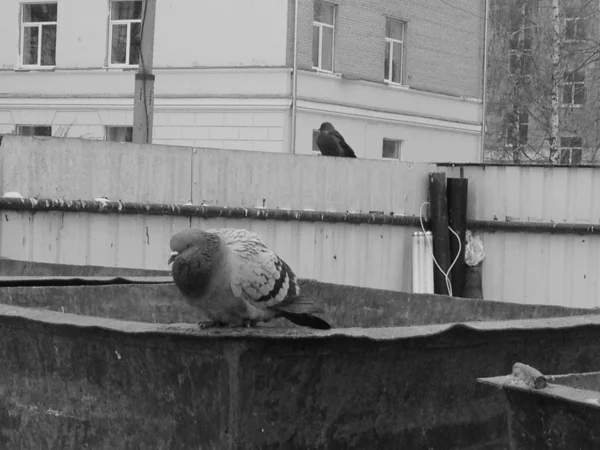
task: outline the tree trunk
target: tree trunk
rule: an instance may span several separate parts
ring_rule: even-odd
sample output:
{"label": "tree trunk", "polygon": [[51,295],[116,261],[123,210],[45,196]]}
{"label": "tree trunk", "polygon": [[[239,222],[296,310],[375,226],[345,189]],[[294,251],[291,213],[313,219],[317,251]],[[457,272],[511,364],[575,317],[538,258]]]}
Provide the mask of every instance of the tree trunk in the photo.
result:
{"label": "tree trunk", "polygon": [[559,113],[560,109],[559,86],[559,82],[561,77],[560,68],[561,34],[560,36],[561,27],[559,13],[559,0],[552,0],[552,18],[554,31],[553,36],[552,65],[552,87],[551,110],[550,151],[549,159],[551,163],[557,163],[559,159]]}

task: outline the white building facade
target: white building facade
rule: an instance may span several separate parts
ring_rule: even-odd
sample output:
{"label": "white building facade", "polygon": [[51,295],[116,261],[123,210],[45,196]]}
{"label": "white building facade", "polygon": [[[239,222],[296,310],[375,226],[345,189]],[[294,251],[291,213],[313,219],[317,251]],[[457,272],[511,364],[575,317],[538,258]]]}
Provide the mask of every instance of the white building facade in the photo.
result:
{"label": "white building facade", "polygon": [[[323,121],[331,121],[361,158],[387,158],[391,160],[476,162],[480,160],[482,113],[481,109],[484,0],[463,0],[459,9],[432,1],[402,3],[392,0],[340,0],[329,2],[308,0],[157,0],[154,48],[155,89],[153,143],[201,147],[309,154],[314,153],[314,132]],[[57,0],[49,2],[0,1],[0,133],[35,134],[130,141],[133,118],[134,75],[137,70],[143,1],[85,0]]]}

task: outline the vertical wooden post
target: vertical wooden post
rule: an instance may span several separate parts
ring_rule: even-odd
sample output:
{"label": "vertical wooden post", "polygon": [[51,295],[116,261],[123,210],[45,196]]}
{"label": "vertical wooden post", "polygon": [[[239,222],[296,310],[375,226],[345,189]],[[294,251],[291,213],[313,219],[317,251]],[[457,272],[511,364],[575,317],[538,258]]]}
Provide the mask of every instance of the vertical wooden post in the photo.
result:
{"label": "vertical wooden post", "polygon": [[[448,221],[448,210],[446,192],[446,177],[445,173],[434,173],[429,173],[429,191],[431,211],[431,230],[433,234],[433,251],[435,259],[444,272],[447,272],[450,264],[450,251]],[[448,291],[445,277],[436,266],[434,269],[434,293],[439,294],[448,295]]]}
{"label": "vertical wooden post", "polygon": [[153,118],[154,106],[154,85],[155,77],[152,73],[155,24],[156,10],[156,0],[144,0],[142,15],[140,56],[139,69],[135,76],[134,107],[134,119],[132,141],[138,143],[152,143]]}
{"label": "vertical wooden post", "polygon": [[[464,260],[465,248],[466,221],[467,207],[468,179],[462,178],[448,178],[447,183],[448,215],[449,221],[449,226],[460,236],[460,253],[457,261],[451,271],[451,278],[452,282],[453,296],[462,297],[463,291],[465,285],[466,269]],[[450,251],[450,265],[459,252],[459,243],[455,235],[449,231]]]}

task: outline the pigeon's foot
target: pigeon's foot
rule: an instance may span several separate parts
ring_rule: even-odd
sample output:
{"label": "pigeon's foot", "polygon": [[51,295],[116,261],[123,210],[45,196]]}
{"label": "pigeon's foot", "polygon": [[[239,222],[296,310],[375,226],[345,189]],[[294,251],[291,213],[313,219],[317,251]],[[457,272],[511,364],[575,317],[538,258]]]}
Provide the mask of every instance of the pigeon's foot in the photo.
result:
{"label": "pigeon's foot", "polygon": [[218,321],[202,321],[198,323],[199,329],[217,328],[221,328],[226,326],[227,325],[223,323]]}

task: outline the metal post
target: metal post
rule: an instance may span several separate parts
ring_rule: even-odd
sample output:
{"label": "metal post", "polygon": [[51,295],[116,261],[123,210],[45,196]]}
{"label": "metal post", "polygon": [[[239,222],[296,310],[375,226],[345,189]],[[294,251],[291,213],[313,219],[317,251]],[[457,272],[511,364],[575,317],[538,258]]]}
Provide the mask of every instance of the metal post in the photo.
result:
{"label": "metal post", "polygon": [[154,85],[155,77],[152,73],[155,24],[156,10],[156,0],[144,0],[144,6],[142,17],[140,56],[139,69],[135,76],[134,109],[133,142],[138,143],[152,143],[153,116],[154,108]]}

